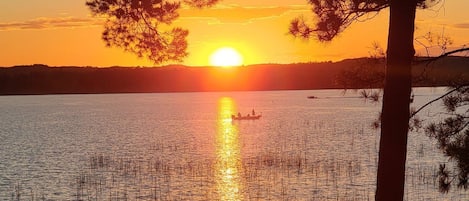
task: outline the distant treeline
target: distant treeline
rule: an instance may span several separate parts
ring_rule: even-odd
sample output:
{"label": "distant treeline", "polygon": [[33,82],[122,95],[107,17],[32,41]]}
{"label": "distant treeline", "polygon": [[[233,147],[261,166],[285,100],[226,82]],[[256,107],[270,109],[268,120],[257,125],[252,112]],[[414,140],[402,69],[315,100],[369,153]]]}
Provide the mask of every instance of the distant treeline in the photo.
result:
{"label": "distant treeline", "polygon": [[[384,69],[382,62],[375,63],[371,62],[372,59],[363,58],[359,59],[350,59],[338,62],[309,63],[293,64],[266,64],[245,66],[233,68],[205,67],[170,66],[149,68],[145,67],[111,67],[107,68],[85,67],[50,67],[40,64],[0,68],[0,95],[27,94],[57,94],[80,93],[130,93],[153,92],[184,92],[207,91],[235,91],[258,90],[290,90],[313,89],[330,89],[345,88],[338,79],[344,79],[345,72],[355,73],[349,70],[362,66],[373,68]],[[422,86],[438,86],[445,85],[455,77],[467,79],[469,70],[469,59],[464,57],[449,57],[430,64],[419,64],[414,70],[417,77],[425,74],[427,78],[423,81],[416,82],[415,85]],[[345,87],[349,88],[363,87],[357,84]],[[375,71],[360,71],[358,73],[371,72]]]}

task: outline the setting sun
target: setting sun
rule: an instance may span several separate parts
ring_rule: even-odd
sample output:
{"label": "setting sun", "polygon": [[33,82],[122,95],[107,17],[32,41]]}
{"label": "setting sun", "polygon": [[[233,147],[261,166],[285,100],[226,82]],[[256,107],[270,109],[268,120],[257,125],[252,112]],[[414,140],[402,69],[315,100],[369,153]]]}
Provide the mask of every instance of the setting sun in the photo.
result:
{"label": "setting sun", "polygon": [[243,59],[240,53],[234,49],[229,47],[224,47],[216,50],[210,57],[210,64],[213,66],[229,67],[230,66],[239,66],[243,64]]}

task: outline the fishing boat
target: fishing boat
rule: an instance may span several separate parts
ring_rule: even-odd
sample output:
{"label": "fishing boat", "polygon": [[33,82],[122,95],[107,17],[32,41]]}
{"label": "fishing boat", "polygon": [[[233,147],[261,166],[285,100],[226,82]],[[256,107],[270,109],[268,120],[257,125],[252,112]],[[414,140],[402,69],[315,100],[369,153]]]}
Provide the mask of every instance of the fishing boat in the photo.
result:
{"label": "fishing boat", "polygon": [[256,120],[260,118],[261,117],[263,116],[261,115],[252,115],[242,116],[238,116],[232,115],[232,120]]}

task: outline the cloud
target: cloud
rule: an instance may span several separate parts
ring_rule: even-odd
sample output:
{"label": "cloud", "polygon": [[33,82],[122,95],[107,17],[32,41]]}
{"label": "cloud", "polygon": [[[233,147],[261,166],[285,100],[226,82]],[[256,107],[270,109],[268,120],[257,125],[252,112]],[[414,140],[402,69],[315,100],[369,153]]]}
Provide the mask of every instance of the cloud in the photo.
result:
{"label": "cloud", "polygon": [[469,22],[460,21],[456,22],[452,21],[451,22],[440,20],[417,20],[416,23],[420,26],[433,26],[454,28],[461,29],[469,29]]}
{"label": "cloud", "polygon": [[469,29],[469,23],[459,23],[451,25],[456,28],[467,29]]}
{"label": "cloud", "polygon": [[90,18],[64,17],[58,17],[54,18],[46,17],[38,18],[21,22],[8,22],[4,23],[0,22],[0,31],[11,30],[21,30],[42,29],[65,28],[72,28],[85,27],[94,26],[102,24],[101,20]]}
{"label": "cloud", "polygon": [[[227,23],[249,23],[256,20],[269,19],[292,13],[299,13],[310,12],[308,6],[304,5],[290,5],[292,6],[270,7],[252,7],[230,6],[219,6],[207,9],[194,9],[186,8],[180,10],[180,20],[193,20],[202,21],[210,24]],[[33,30],[44,29],[67,28],[75,28],[102,25],[104,20],[102,19],[87,17],[42,17],[20,22],[0,22],[0,31],[13,30]]]}
{"label": "cloud", "polygon": [[304,12],[309,11],[309,7],[305,6],[293,6],[271,7],[252,7],[230,6],[225,6],[221,7],[216,7],[208,9],[182,9],[180,13],[181,19],[185,19],[206,20],[210,22],[229,23],[247,23],[251,22],[255,20],[268,19],[272,18],[279,17],[288,13],[297,12]]}

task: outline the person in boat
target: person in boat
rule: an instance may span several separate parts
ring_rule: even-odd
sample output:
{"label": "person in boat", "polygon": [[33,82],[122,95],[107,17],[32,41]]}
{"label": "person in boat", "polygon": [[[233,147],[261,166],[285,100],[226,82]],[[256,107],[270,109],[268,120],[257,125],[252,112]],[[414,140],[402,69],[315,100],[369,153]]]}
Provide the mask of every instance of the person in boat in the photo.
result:
{"label": "person in boat", "polygon": [[241,113],[239,111],[238,114],[237,114],[239,118],[241,117]]}
{"label": "person in boat", "polygon": [[253,116],[257,115],[255,113],[255,111],[256,110],[252,109],[252,116]]}

